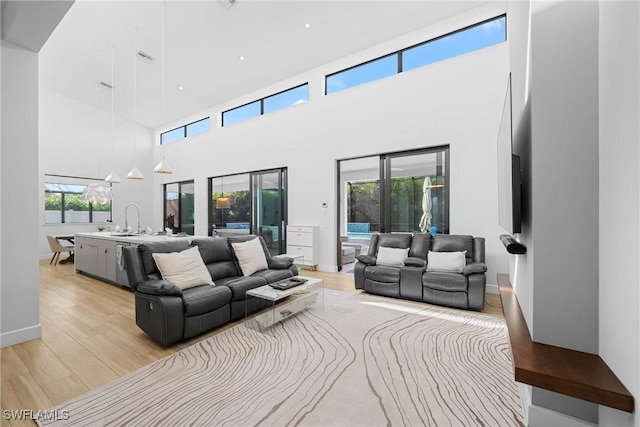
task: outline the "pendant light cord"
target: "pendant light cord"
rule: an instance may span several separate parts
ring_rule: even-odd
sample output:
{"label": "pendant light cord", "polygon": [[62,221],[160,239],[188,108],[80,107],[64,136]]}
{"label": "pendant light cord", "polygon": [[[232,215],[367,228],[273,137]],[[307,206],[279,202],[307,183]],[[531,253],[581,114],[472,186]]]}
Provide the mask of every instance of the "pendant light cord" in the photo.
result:
{"label": "pendant light cord", "polygon": [[114,140],[114,104],[115,104],[114,100],[115,96],[115,81],[114,64],[115,50],[115,46],[112,46],[111,59],[111,82],[112,86],[111,93],[112,94],[111,99],[111,146],[112,162],[113,164],[115,159]]}
{"label": "pendant light cord", "polygon": [[137,54],[136,49],[136,35],[137,29],[134,25],[133,30],[133,90],[133,104],[134,132],[134,167],[137,163],[137,69],[136,58]]}
{"label": "pendant light cord", "polygon": [[[165,13],[165,2],[162,0],[161,2],[162,6],[161,13],[161,123],[164,123],[165,115],[165,40],[164,35]],[[160,143],[161,147],[161,161],[165,160],[164,159],[164,144],[161,137]]]}

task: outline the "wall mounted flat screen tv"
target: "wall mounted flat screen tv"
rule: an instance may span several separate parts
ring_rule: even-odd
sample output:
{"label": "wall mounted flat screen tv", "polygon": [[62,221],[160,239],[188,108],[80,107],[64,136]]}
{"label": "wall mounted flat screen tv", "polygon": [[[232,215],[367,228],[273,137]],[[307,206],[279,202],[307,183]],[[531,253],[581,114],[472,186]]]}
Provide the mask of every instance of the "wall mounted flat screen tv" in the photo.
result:
{"label": "wall mounted flat screen tv", "polygon": [[511,75],[509,76],[497,142],[498,195],[499,205],[499,225],[511,234],[521,232],[521,181],[520,158],[513,153],[512,126]]}

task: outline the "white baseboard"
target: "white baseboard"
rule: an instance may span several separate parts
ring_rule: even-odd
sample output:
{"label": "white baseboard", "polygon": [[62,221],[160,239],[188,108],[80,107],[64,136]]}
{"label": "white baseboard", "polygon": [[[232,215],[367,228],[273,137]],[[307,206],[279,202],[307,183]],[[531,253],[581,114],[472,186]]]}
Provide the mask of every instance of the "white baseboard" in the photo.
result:
{"label": "white baseboard", "polygon": [[337,266],[327,265],[319,265],[316,267],[317,271],[326,272],[331,272],[333,273],[338,272],[338,268]]}
{"label": "white baseboard", "polygon": [[2,348],[10,346],[42,337],[42,328],[41,324],[33,326],[0,334],[0,348]]}
{"label": "white baseboard", "polygon": [[530,405],[528,409],[528,420],[526,424],[529,427],[596,427],[597,425],[581,419],[564,414],[545,408],[534,405]]}

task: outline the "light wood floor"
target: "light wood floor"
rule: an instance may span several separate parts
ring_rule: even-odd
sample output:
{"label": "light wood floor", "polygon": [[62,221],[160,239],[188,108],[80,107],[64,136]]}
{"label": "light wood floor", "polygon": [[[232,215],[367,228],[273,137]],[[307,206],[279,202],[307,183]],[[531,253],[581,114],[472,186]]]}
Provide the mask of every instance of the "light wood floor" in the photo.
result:
{"label": "light wood floor", "polygon": [[[40,264],[40,320],[43,331],[43,338],[1,349],[0,377],[1,381],[0,399],[2,412],[0,426],[36,425],[30,419],[19,421],[5,419],[5,410],[31,410],[35,413],[39,410],[49,408],[102,385],[214,334],[237,323],[232,323],[221,328],[169,347],[163,347],[146,336],[135,324],[133,292],[75,273],[73,264],[60,264],[51,267],[45,259]],[[353,288],[353,274],[314,272],[303,270],[302,275],[322,278],[327,288],[359,293]],[[495,316],[502,316],[499,295],[488,295],[484,313]]]}

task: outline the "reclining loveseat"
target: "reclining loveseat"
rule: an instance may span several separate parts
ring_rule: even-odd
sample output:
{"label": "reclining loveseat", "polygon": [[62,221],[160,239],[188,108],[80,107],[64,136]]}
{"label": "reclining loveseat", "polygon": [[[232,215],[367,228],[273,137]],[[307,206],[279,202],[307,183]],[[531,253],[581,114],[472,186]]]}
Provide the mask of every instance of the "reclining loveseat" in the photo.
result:
{"label": "reclining loveseat", "polygon": [[[129,282],[135,294],[136,324],[152,338],[165,345],[190,338],[266,307],[269,303],[259,298],[246,298],[246,291],[298,275],[298,270],[290,257],[271,257],[261,236],[248,235],[228,238],[198,237],[189,242],[182,240],[143,244],[123,248],[124,264]],[[188,287],[182,288],[166,278],[169,274],[168,270],[173,259],[159,258],[167,254],[185,254],[186,264],[194,264],[194,271],[201,273],[200,278],[192,280]],[[248,270],[246,259],[239,259],[235,244],[248,242],[256,239],[260,244],[263,254],[252,252],[263,265],[256,271]],[[157,262],[163,259],[164,268],[162,274]],[[196,247],[202,261],[192,252]]]}
{"label": "reclining loveseat", "polygon": [[426,302],[440,305],[481,311],[484,307],[486,282],[485,245],[484,238],[462,235],[389,233],[372,235],[368,253],[358,256],[354,271],[356,289],[361,289],[369,293]]}

